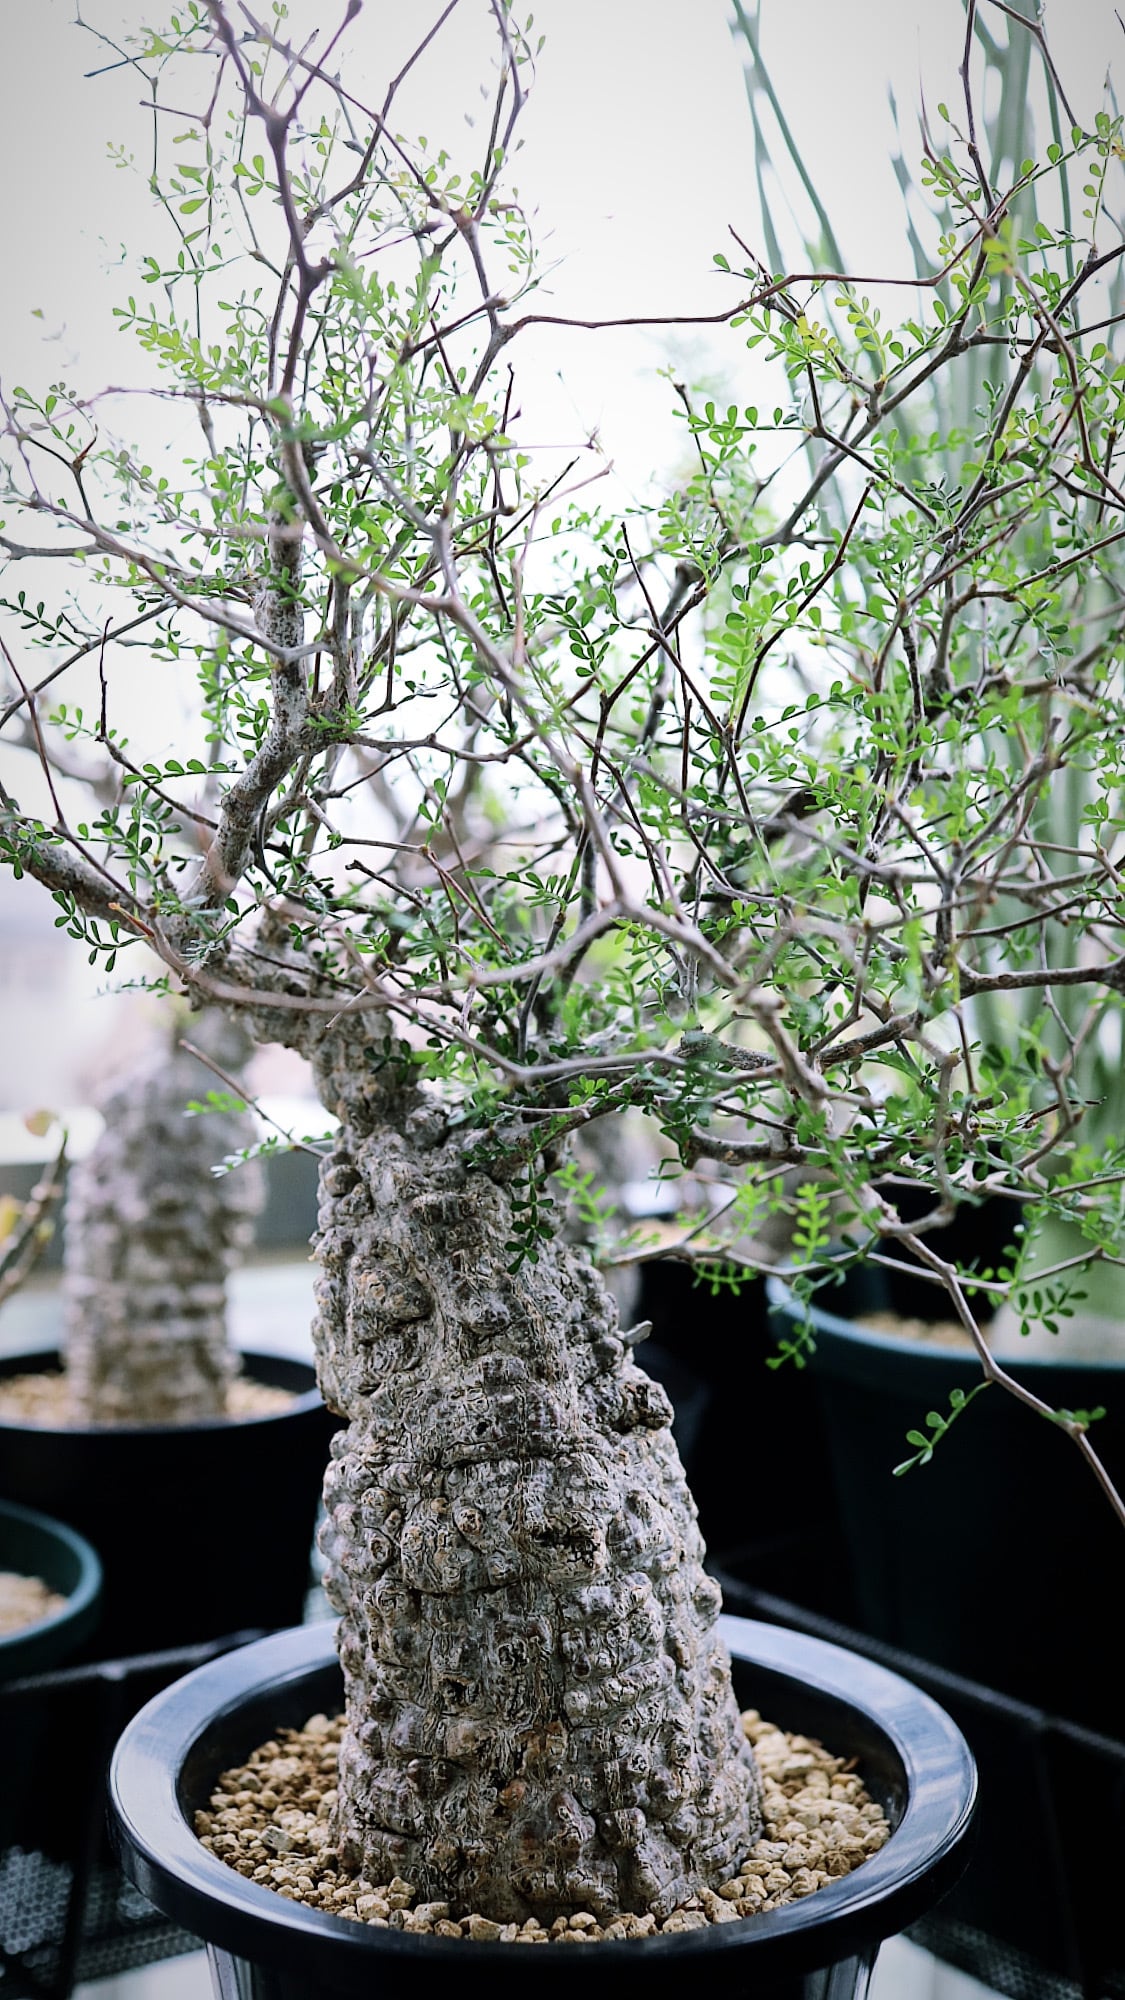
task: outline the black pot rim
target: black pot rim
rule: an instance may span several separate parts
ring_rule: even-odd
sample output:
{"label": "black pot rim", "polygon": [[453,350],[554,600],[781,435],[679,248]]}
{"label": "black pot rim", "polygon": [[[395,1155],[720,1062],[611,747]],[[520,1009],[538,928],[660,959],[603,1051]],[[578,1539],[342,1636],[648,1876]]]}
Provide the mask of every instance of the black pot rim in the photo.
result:
{"label": "black pot rim", "polygon": [[21,1654],[51,1649],[63,1634],[73,1635],[75,1645],[93,1622],[104,1582],[101,1560],[92,1545],[71,1527],[40,1512],[6,1500],[0,1500],[0,1533],[5,1521],[33,1530],[69,1553],[77,1566],[77,1579],[60,1610],[0,1638],[0,1678],[7,1678],[14,1662],[22,1673]]}
{"label": "black pot rim", "polygon": [[[922,1343],[911,1337],[866,1327],[842,1314],[836,1313],[813,1301],[807,1310],[818,1337],[845,1342],[876,1357],[879,1353],[903,1356],[912,1354],[924,1358],[927,1366],[950,1375],[980,1378],[980,1362],[970,1347],[961,1349],[934,1342]],[[1062,1369],[1093,1380],[1108,1371],[1121,1368],[1125,1363],[1106,1358],[1098,1359],[1071,1357],[1061,1352],[1056,1356],[1014,1356],[1004,1364],[1022,1378],[1056,1378]],[[772,1272],[767,1278],[767,1297],[770,1308],[793,1320],[801,1318],[805,1310],[782,1275]],[[816,1365],[817,1355],[811,1356],[811,1365]]]}
{"label": "black pot rim", "polygon": [[[333,1662],[335,1623],[330,1621],[271,1636],[204,1666],[155,1697],[130,1723],[116,1748],[109,1775],[111,1819],[125,1871],[144,1895],[174,1920],[221,1949],[249,1959],[325,1976],[325,1953],[350,1991],[362,1992],[382,1961],[399,1968],[443,1959],[470,1965],[495,1983],[506,1969],[525,1983],[529,1970],[519,1947],[377,1929],[307,1908],[239,1875],[201,1846],[188,1823],[179,1778],[189,1755],[212,1728],[271,1686],[292,1687]],[[779,1911],[673,1935],[598,1943],[597,1964],[639,1972],[643,1965],[749,1951],[762,1975],[800,1971],[835,1962],[907,1927],[951,1885],[964,1865],[962,1847],[976,1808],[976,1769],[965,1739],[945,1711],[905,1679],[842,1648],[772,1625],[724,1616],[722,1633],[733,1655],[858,1711],[887,1741],[907,1772],[905,1812],[885,1846],[858,1869]]]}
{"label": "black pot rim", "polygon": [[[58,1425],[32,1424],[0,1412],[0,1439],[5,1432],[17,1431],[51,1438],[137,1437],[194,1431],[226,1431],[289,1420],[322,1404],[312,1360],[257,1348],[238,1351],[243,1364],[252,1375],[254,1363],[280,1363],[307,1371],[313,1378],[308,1388],[294,1392],[292,1403],[283,1409],[231,1417],[198,1418],[189,1423],[68,1424]],[[62,1373],[63,1359],[60,1348],[52,1347],[0,1356],[0,1379],[13,1373]]]}

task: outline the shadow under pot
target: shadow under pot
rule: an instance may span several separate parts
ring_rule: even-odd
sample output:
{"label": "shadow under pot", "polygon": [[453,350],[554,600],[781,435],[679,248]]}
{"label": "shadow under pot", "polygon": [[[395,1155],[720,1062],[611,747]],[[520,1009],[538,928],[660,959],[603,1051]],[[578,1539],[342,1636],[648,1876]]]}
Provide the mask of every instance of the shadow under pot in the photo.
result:
{"label": "shadow under pot", "polygon": [[[218,1776],[278,1730],[343,1706],[331,1625],[317,1625],[260,1641],[195,1672],[143,1708],[122,1735],[110,1770],[111,1815],[123,1868],[142,1893],[168,1916],[206,1941],[220,2000],[444,2000],[476,1978],[498,2000],[525,1994],[529,1978],[546,1995],[571,1994],[577,1975],[571,1951],[547,1944],[528,1962],[527,1947],[426,1935],[346,1920],[294,1902],[228,1868],[194,1838],[192,1816],[207,1804]],[[957,1880],[977,1795],[975,1769],[963,1737],[942,1709],[909,1683],[850,1652],[776,1627],[728,1617],[722,1627],[733,1656],[736,1694],[782,1727],[821,1738],[835,1754],[856,1758],[862,1779],[893,1825],[890,1839],[855,1871],[776,1911],[674,1934],[588,1945],[577,1977],[594,1994],[641,1991],[660,2000],[699,1990],[752,2000],[862,2000],[880,1941],[917,1920]]]}
{"label": "shadow under pot", "polygon": [[[290,1392],[289,1405],[268,1414],[174,1425],[48,1426],[0,1418],[0,1499],[39,1510],[77,1529],[96,1549],[104,1570],[104,1598],[96,1640],[98,1658],[170,1649],[248,1629],[276,1630],[301,1621],[309,1585],[312,1541],[331,1437],[339,1422],[319,1397],[312,1363],[263,1353],[243,1355],[244,1370],[253,1380]],[[3,1356],[0,1377],[62,1370],[59,1354],[54,1350]]]}

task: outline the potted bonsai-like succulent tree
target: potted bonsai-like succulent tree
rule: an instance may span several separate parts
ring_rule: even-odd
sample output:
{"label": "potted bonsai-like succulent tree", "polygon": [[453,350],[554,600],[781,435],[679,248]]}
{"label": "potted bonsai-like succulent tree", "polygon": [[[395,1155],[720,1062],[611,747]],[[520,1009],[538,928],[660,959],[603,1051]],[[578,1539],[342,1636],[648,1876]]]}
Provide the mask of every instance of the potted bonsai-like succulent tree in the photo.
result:
{"label": "potted bonsai-like succulent tree", "polygon": [[[1113,788],[1095,844],[1056,889],[1028,858],[1028,804],[1072,758],[1105,771],[1120,705],[1111,657],[1070,665],[1057,593],[1077,566],[1107,560],[1117,515],[1114,364],[1075,332],[1105,259],[1061,232],[1024,244],[1010,218],[1013,191],[978,179],[972,137],[933,160],[959,204],[940,275],[893,328],[846,271],[731,269],[730,328],[761,360],[761,404],[722,409],[683,390],[695,470],[653,516],[602,517],[523,446],[508,357],[539,312],[526,222],[502,177],[534,66],[523,22],[506,0],[491,0],[496,72],[484,146],[469,167],[396,131],[397,76],[370,109],[344,57],[211,0],[126,49],[178,126],[152,181],[176,245],[150,255],[120,320],[167,372],[153,407],[198,416],[200,441],[185,463],[120,441],[114,393],[7,391],[8,553],[67,548],[111,606],[96,715],[6,644],[28,781],[2,796],[5,858],[51,891],[71,932],[107,962],[143,940],[172,986],[305,1053],[338,1133],[322,1174],[316,1338],[323,1393],[348,1424],[332,1449],[324,1537],[347,1712],[331,1831],[341,1869],[408,1882],[452,1924],[668,1913],[712,1893],[758,1833],[758,1785],[739,1730],[724,1642],[662,1395],[634,1364],[605,1287],[560,1227],[569,1136],[627,1108],[646,1112],[686,1166],[723,1176],[723,1194],[683,1253],[737,1274],[763,1217],[792,1207],[803,1284],[830,1265],[825,1180],[851,1256],[911,1244],[972,1331],[987,1379],[1063,1431],[1109,1486],[1082,1413],[1048,1411],[987,1352],[960,1272],[928,1245],[929,1230],[994,1187],[1036,1202],[1076,1164],[1068,1123],[1023,1105],[1017,1055],[974,1047],[965,1003],[1056,977],[1017,922],[1006,947],[987,915],[1003,895],[1048,939],[1062,898],[1087,946],[1064,980],[1115,994],[1125,974],[1103,924],[1116,892]],[[362,1990],[381,1951],[389,1982],[445,1978],[444,1941],[304,1910],[193,1847],[184,1808],[325,1684],[325,1640],[303,1635],[185,1682],[174,1708],[138,1719],[122,1751],[117,1802],[137,1879],[222,1947],[277,1965],[276,1992],[311,1991],[311,1953],[328,1954],[323,1991]],[[948,1736],[929,1762],[942,1804],[920,1849],[903,1824],[864,1870],[771,1917],[706,1927],[698,1910],[651,1946],[655,1987],[700,1949],[760,1952],[758,1992],[771,1992],[905,1922],[962,1831],[969,1801]],[[111,741],[115,646],[138,616],[151,616],[153,671],[200,676],[199,754],[131,751],[123,801],[79,822],[51,765],[57,730]],[[1019,356],[1010,388],[983,411],[956,496],[934,487],[913,421],[933,377],[1000,340]],[[835,1711],[841,1748],[902,1772],[912,1756],[856,1696]],[[1067,1182],[1102,1251],[1116,1162],[1083,1163]],[[1113,125],[1071,139],[1098,185],[1116,155]],[[825,1661],[808,1656],[806,1729],[823,1722]],[[184,840],[184,809],[211,768],[222,790]],[[901,1220],[901,1187],[933,1195],[920,1221]],[[175,1855],[141,1823],[147,1794]],[[603,1945],[608,1977],[633,1944]]]}

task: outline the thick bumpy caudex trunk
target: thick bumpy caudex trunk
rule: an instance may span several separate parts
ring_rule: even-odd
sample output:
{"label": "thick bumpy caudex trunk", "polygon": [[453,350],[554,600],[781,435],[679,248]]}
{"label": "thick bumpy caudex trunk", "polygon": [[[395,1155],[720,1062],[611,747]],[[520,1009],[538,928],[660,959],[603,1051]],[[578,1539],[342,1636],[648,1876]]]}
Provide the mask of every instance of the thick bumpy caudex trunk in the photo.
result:
{"label": "thick bumpy caudex trunk", "polygon": [[[226,1274],[248,1242],[262,1198],[261,1169],[253,1162],[217,1179],[211,1169],[224,1155],[254,1142],[254,1123],[245,1114],[222,1112],[185,1118],[185,1104],[204,1095],[215,1080],[199,1061],[177,1047],[183,1024],[114,1089],[102,1104],[106,1127],[91,1153],[71,1169],[65,1209],[65,1293],[67,1370],[74,1413],[90,1422],[185,1422],[222,1415],[234,1361],[226,1330]],[[242,1032],[216,1013],[194,1017],[186,1034],[227,1070],[245,1060],[251,1045]]]}
{"label": "thick bumpy caudex trunk", "polygon": [[348,1715],[339,1776],[338,1840],[346,1861],[376,1882],[404,1875],[428,1897],[507,1921],[579,1910],[667,1912],[681,1899],[726,1877],[760,1832],[757,1776],[742,1734],[718,1626],[719,1590],[702,1570],[702,1544],[670,1429],[665,1394],[634,1365],[611,1300],[583,1252],[552,1239],[514,1269],[511,1196],[431,1114],[340,1089],[339,1067],[325,1100],[344,1117],[337,1146],[323,1171],[317,1344],[323,1393],[349,1421],[333,1446],[322,1535],[329,1598],[338,1609]]}

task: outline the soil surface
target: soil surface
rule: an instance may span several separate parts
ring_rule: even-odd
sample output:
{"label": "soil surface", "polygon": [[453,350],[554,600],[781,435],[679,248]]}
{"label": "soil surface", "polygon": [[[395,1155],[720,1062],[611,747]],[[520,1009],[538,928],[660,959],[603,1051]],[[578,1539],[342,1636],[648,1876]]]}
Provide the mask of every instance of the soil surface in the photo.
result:
{"label": "soil surface", "polygon": [[283,1729],[253,1752],[246,1764],[221,1774],[206,1810],[195,1813],[195,1829],[203,1846],[241,1874],[286,1897],[339,1917],[414,1932],[510,1943],[583,1943],[685,1931],[774,1909],[815,1892],[825,1883],[849,1873],[882,1847],[891,1833],[883,1809],[871,1800],[851,1761],[838,1758],[812,1738],[785,1733],[750,1709],[741,1719],[764,1779],[765,1828],[737,1873],[716,1892],[704,1891],[660,1922],[651,1914],[624,1913],[604,1924],[583,1910],[557,1918],[549,1928],[530,1918],[522,1927],[456,1911],[444,1902],[418,1902],[413,1884],[398,1878],[383,1886],[344,1873],[332,1841],[337,1757],[344,1718],[313,1715],[300,1730]]}
{"label": "soil surface", "polygon": [[[83,1423],[72,1408],[69,1386],[65,1372],[21,1374],[0,1380],[0,1419],[53,1428],[71,1428]],[[233,1379],[227,1391],[227,1417],[233,1419],[271,1415],[288,1408],[295,1399],[291,1391],[238,1376]]]}
{"label": "soil surface", "polygon": [[6,1636],[47,1619],[63,1609],[67,1601],[66,1597],[54,1591],[40,1577],[0,1570],[0,1637]]}
{"label": "soil surface", "polygon": [[[903,1317],[889,1311],[878,1311],[856,1316],[855,1324],[868,1330],[924,1343],[961,1348],[967,1352],[976,1352],[971,1337],[959,1321],[951,1319],[929,1321],[916,1317]],[[988,1329],[987,1324],[981,1327],[987,1338]]]}

